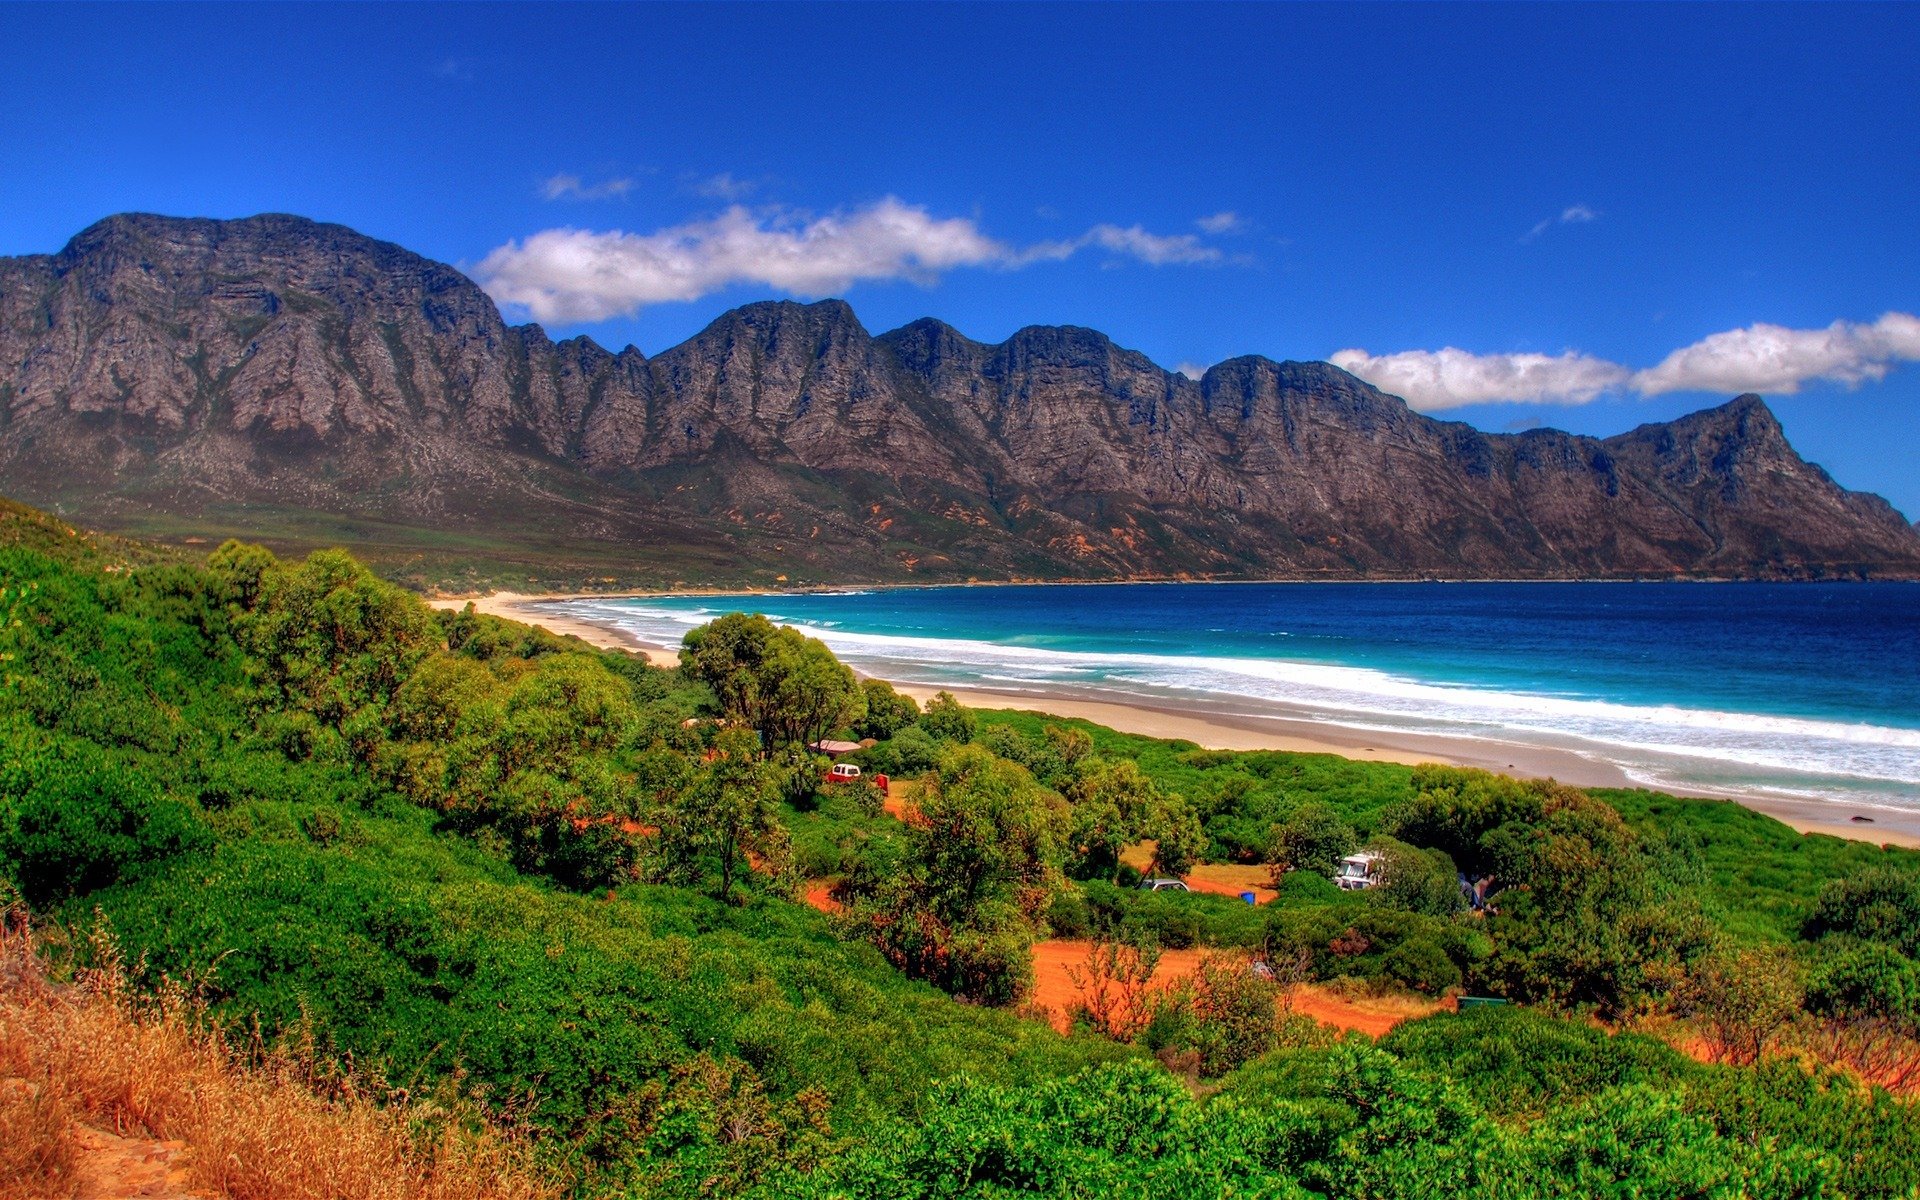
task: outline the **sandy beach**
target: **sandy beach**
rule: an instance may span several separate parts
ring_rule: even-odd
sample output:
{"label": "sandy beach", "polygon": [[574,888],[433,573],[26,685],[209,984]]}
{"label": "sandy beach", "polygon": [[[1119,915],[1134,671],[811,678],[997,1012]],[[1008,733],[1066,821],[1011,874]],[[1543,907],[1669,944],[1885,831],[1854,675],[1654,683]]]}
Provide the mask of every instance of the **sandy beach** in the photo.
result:
{"label": "sandy beach", "polygon": [[434,608],[457,611],[471,604],[479,613],[539,626],[559,635],[576,637],[598,648],[622,650],[643,655],[655,665],[669,668],[678,667],[677,650],[646,644],[615,626],[583,620],[557,611],[551,606],[552,602],[596,597],[566,594],[532,594],[497,592],[486,596],[428,597],[427,602]]}
{"label": "sandy beach", "polygon": [[[1189,741],[1208,749],[1282,751],[1332,754],[1357,760],[1471,766],[1527,778],[1551,778],[1580,787],[1630,787],[1634,785],[1618,768],[1574,753],[1486,740],[1353,730],[1320,721],[1249,715],[1198,705],[1179,711],[1065,694],[956,688],[947,690],[971,707],[1038,712],[1085,720],[1130,734]],[[554,604],[569,600],[610,598],[605,595],[496,593],[485,596],[428,598],[433,607],[457,610],[470,603],[481,613],[541,626],[557,634],[577,637],[593,646],[639,653],[663,668],[679,665],[676,649],[644,643],[616,626],[556,611]],[[1829,802],[1737,797],[1736,801],[1800,831],[1886,845],[1920,848],[1920,816],[1875,811],[1872,823],[1850,821],[1851,811]],[[923,702],[941,689],[908,683],[899,689]]]}

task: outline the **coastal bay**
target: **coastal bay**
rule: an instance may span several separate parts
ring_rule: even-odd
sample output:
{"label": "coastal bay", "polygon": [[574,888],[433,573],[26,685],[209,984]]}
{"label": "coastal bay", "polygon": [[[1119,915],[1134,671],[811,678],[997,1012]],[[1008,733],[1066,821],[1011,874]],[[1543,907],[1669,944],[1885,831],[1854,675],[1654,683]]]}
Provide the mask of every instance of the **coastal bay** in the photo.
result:
{"label": "coastal bay", "polygon": [[[1789,795],[1738,786],[1690,787],[1664,780],[1651,785],[1591,746],[1435,730],[1353,725],[1354,714],[1215,694],[1156,694],[1057,680],[997,681],[982,674],[970,679],[928,681],[856,654],[851,657],[863,672],[889,679],[920,700],[947,689],[972,707],[1024,710],[1089,721],[1126,733],[1190,741],[1205,748],[1326,753],[1360,760],[1465,765],[1523,777],[1550,777],[1584,787],[1610,788],[1652,786],[1671,794],[1733,801],[1779,820],[1797,830],[1881,844],[1920,846],[1920,809],[1903,806],[1897,793],[1889,802],[1860,804],[1830,797]],[[700,597],[612,597],[605,595],[496,593],[471,599],[477,610],[534,624],[602,646],[641,653],[662,666],[676,662],[670,631],[648,638],[620,616],[619,605],[671,601],[702,613],[734,608],[793,608],[801,596],[756,594]],[[845,655],[848,643],[833,638],[833,629],[801,621],[808,634],[824,634]],[[458,608],[470,598],[441,598],[435,605]],[[968,590],[1005,593],[1006,588]]]}

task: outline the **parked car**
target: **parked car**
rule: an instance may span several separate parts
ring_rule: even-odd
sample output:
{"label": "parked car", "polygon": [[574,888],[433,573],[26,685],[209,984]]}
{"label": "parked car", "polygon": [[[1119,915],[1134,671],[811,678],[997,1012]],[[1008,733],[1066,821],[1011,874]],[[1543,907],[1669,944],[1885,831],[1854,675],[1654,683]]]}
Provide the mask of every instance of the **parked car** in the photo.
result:
{"label": "parked car", "polygon": [[1163,891],[1188,892],[1189,888],[1182,880],[1175,878],[1147,878],[1142,880],[1138,886],[1139,890],[1158,892]]}
{"label": "parked car", "polygon": [[890,782],[889,777],[884,773],[877,772],[870,775],[864,774],[860,766],[848,763],[835,763],[822,777],[827,784],[857,784],[864,783],[884,793],[888,790]]}

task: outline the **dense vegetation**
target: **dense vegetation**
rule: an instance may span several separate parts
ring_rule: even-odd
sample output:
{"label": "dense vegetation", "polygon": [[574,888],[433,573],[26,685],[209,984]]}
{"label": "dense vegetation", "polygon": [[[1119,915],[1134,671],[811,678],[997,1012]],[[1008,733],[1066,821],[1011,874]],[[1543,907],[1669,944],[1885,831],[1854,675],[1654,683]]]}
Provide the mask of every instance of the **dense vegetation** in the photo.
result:
{"label": "dense vegetation", "polygon": [[[1920,878],[1914,855],[1796,834],[1734,806],[1303,755],[1218,753],[1020,713],[974,713],[945,697],[923,711],[882,684],[858,681],[820,645],[752,617],[725,618],[691,637],[677,672],[469,612],[436,612],[334,551],[292,563],[231,543],[196,565],[72,534],[22,509],[0,545],[0,872],[52,933],[57,969],[85,965],[100,922],[135,956],[146,984],[188,978],[221,1019],[296,1035],[410,1090],[453,1087],[534,1132],[545,1168],[583,1194],[932,1196],[1907,1195],[1920,1183],[1920,1122],[1894,1088],[1914,1083]],[[1092,1003],[1071,1037],[1020,1014],[1036,938],[1092,936],[1109,980],[1124,983],[1165,946],[1215,950],[1183,986],[1140,992],[1134,1014]],[[1297,977],[1439,993],[1466,989],[1526,1003],[1407,1022],[1376,1045],[1277,1015],[1274,1000]],[[1280,899],[1257,909],[1225,897],[1141,893],[1123,855],[1146,840],[1154,873],[1181,874],[1203,860],[1272,863]],[[864,788],[824,788],[809,743],[827,733],[872,738],[861,760],[917,782],[900,820]],[[1345,894],[1324,878],[1331,860],[1362,844],[1386,854],[1386,886]],[[1642,1033],[1602,1031],[1592,1019],[1683,1032],[1720,1063],[1701,1063]],[[831,918],[794,898],[821,877],[842,908]],[[1485,881],[1486,912],[1469,907],[1460,877]]]}

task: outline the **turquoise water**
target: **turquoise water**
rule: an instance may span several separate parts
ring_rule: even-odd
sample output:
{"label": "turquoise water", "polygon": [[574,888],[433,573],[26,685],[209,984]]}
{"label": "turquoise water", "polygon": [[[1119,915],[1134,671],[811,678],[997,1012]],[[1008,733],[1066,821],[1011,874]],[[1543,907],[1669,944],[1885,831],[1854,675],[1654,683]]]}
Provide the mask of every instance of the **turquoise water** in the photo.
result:
{"label": "turquoise water", "polygon": [[689,627],[734,609],[756,610],[820,637],[861,670],[897,680],[1105,698],[1329,723],[1353,729],[1464,737],[1567,751],[1617,767],[1647,786],[1730,794],[1757,791],[1783,796],[1920,810],[1920,586],[1903,584],[1233,584],[966,587],[729,597],[671,597],[571,602],[580,615],[617,622],[645,640],[673,645]]}

